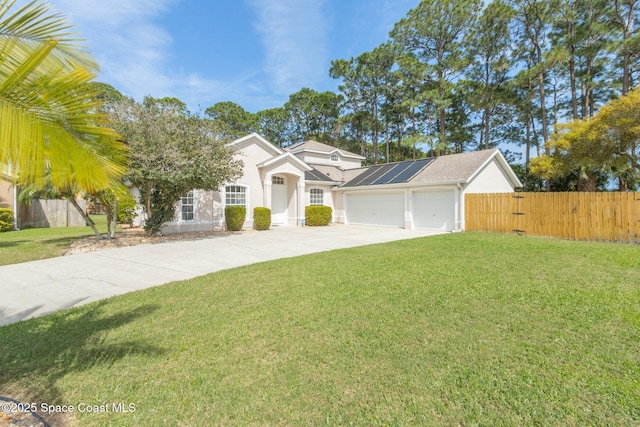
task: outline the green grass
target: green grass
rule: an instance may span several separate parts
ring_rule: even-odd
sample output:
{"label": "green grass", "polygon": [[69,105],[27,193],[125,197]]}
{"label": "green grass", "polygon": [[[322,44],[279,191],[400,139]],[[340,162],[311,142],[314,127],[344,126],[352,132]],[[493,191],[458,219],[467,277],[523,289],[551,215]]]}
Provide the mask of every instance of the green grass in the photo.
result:
{"label": "green grass", "polygon": [[28,393],[33,400],[62,404],[125,402],[137,405],[134,413],[75,414],[80,425],[525,425],[640,425],[640,250],[639,246],[564,241],[492,234],[460,233],[317,254],[248,266],[158,287],[0,328],[0,390]]}
{"label": "green grass", "polygon": [[[68,250],[70,244],[75,240],[85,237],[94,235],[91,227],[66,227],[44,228],[36,228],[0,233],[0,265],[5,265],[18,263],[61,256]],[[106,215],[91,215],[100,232],[106,233]]]}

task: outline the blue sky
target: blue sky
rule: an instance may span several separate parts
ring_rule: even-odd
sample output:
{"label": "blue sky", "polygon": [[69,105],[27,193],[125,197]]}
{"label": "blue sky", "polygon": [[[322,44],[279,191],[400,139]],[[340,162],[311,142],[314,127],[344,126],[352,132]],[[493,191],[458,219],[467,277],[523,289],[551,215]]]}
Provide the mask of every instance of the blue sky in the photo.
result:
{"label": "blue sky", "polygon": [[217,102],[230,100],[252,112],[282,106],[290,94],[306,86],[319,91],[336,90],[339,82],[329,77],[330,62],[335,59],[354,57],[377,46],[386,40],[393,25],[418,4],[418,0],[110,0],[51,0],[55,7],[71,20],[102,68],[98,80],[111,84],[123,93],[139,100],[145,95],[176,97],[187,103],[192,111],[203,110]]}

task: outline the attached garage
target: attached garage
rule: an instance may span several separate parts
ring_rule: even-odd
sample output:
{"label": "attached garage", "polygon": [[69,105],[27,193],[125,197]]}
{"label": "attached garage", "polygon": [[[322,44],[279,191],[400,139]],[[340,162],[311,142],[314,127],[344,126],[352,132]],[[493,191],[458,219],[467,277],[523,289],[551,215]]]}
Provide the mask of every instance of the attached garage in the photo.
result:
{"label": "attached garage", "polygon": [[494,149],[410,161],[373,165],[354,171],[343,171],[351,176],[341,185],[333,189],[335,196],[342,197],[344,218],[350,224],[375,225],[393,227],[412,228],[447,232],[464,230],[464,198],[467,193],[487,193],[512,192],[515,187],[522,185],[506,160],[498,150]]}
{"label": "attached garage", "polygon": [[405,197],[404,192],[383,192],[381,193],[351,193],[346,195],[346,215],[348,224],[376,225],[380,226],[401,227],[405,227]]}
{"label": "attached garage", "polygon": [[455,190],[442,190],[440,191],[416,191],[412,192],[412,211],[414,227],[416,228],[446,231],[451,231],[455,229],[455,207],[456,203],[455,196]]}

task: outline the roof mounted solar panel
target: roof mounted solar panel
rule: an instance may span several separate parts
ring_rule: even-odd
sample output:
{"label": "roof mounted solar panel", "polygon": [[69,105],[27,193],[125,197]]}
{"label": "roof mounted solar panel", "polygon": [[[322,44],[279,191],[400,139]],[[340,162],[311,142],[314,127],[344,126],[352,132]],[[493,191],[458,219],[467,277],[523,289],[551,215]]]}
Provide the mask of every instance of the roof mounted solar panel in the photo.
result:
{"label": "roof mounted solar panel", "polygon": [[345,186],[355,186],[362,185],[361,183],[374,177],[379,173],[379,165],[375,165],[377,166],[372,166],[368,168],[363,172],[359,175],[350,181],[345,184]]}
{"label": "roof mounted solar panel", "polygon": [[396,184],[408,182],[412,178],[421,171],[435,159],[427,158],[413,161],[413,160],[387,164],[371,166],[366,170],[355,178],[343,185],[345,187],[351,187],[371,185]]}
{"label": "roof mounted solar panel", "polygon": [[387,184],[392,179],[406,169],[412,162],[408,161],[405,161],[394,164],[394,167],[390,169],[376,180],[372,185]]}
{"label": "roof mounted solar panel", "polygon": [[431,158],[428,158],[426,159],[422,159],[410,162],[412,163],[400,173],[389,181],[386,183],[403,183],[407,182],[425,168],[429,164],[435,159]]}
{"label": "roof mounted solar panel", "polygon": [[362,179],[357,185],[371,185],[382,176],[392,169],[397,165],[393,164],[386,164],[382,165],[372,166],[373,172]]}

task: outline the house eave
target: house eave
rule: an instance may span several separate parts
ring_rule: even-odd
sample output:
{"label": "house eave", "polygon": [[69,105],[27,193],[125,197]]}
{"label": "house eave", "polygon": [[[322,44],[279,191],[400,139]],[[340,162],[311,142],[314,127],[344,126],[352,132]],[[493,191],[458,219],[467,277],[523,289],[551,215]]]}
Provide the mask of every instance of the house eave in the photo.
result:
{"label": "house eave", "polygon": [[342,182],[336,181],[329,181],[309,180],[305,180],[306,185],[307,184],[314,185],[329,185],[338,186],[343,183]]}
{"label": "house eave", "polygon": [[366,158],[362,156],[354,154],[348,154],[344,152],[337,148],[331,151],[325,151],[315,150],[304,148],[290,151],[293,155],[294,154],[305,152],[317,154],[330,155],[334,153],[339,153],[342,157],[355,159],[360,160],[365,160]]}
{"label": "house eave", "polygon": [[381,189],[394,189],[407,188],[424,187],[447,186],[465,185],[468,182],[465,180],[450,180],[446,181],[440,181],[418,182],[411,182],[392,184],[385,184],[371,185],[347,187],[337,187],[333,189],[336,191],[361,191]]}
{"label": "house eave", "polygon": [[268,141],[258,134],[254,132],[250,134],[243,137],[237,139],[227,144],[226,143],[227,147],[233,147],[241,144],[253,138],[257,139],[266,149],[274,153],[275,157],[281,155],[285,152]]}
{"label": "house eave", "polygon": [[289,152],[284,152],[279,155],[266,160],[256,165],[259,168],[267,167],[282,160],[289,160],[296,165],[303,171],[311,171],[313,168]]}

